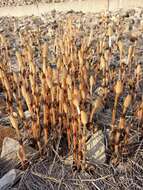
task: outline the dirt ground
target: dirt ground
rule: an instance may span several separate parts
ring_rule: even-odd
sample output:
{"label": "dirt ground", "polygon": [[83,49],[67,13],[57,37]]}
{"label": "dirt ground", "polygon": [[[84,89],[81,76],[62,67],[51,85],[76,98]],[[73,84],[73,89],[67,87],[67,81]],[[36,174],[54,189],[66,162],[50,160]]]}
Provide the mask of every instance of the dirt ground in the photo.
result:
{"label": "dirt ground", "polygon": [[[44,13],[52,11],[54,9],[58,11],[63,11],[65,12],[70,10],[88,12],[97,12],[104,11],[108,9],[108,1],[106,0],[89,0],[80,2],[76,1],[70,2],[72,1],[61,3],[55,3],[43,4],[41,3],[37,5],[27,5],[16,7],[4,7],[0,8],[0,16],[16,16],[20,17],[21,16],[25,16],[34,15],[39,16]],[[128,9],[138,7],[142,7],[143,3],[143,0],[136,0],[138,1],[132,0],[128,0],[124,1],[120,0],[121,1],[115,0],[110,0],[109,5],[109,10],[116,10],[121,8]]]}

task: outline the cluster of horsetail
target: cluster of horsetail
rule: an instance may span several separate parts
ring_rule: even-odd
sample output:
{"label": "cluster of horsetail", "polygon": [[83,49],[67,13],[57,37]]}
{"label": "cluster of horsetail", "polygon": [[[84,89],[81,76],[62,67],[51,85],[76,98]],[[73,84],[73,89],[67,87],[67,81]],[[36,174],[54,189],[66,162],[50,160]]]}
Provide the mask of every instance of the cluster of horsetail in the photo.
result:
{"label": "cluster of horsetail", "polygon": [[[79,39],[80,29],[73,24],[72,18],[68,18],[65,23],[60,25],[62,29],[55,37],[53,45],[55,56],[55,63],[50,63],[49,46],[47,41],[41,43],[38,38],[40,31],[34,31],[25,35],[20,31],[18,36],[22,47],[14,52],[18,69],[14,71],[8,61],[9,53],[7,38],[1,34],[0,37],[0,46],[3,51],[3,58],[0,67],[0,84],[4,92],[6,109],[12,126],[16,131],[17,136],[20,146],[18,153],[17,153],[23,167],[27,159],[24,147],[24,140],[20,129],[21,123],[27,135],[27,138],[34,139],[35,145],[41,156],[49,143],[51,135],[56,139],[60,135],[66,135],[68,150],[68,155],[73,155],[73,165],[79,168],[86,168],[86,144],[88,132],[94,133],[96,128],[96,115],[104,110],[110,97],[113,96],[114,102],[108,105],[111,110],[111,122],[109,132],[109,148],[111,151],[111,163],[117,163],[122,153],[127,151],[132,124],[130,124],[125,120],[129,110],[131,110],[132,114],[137,120],[141,129],[143,122],[143,95],[141,94],[142,72],[142,66],[137,57],[137,50],[138,40],[137,36],[131,36],[131,42],[127,50],[124,46],[124,42],[122,38],[122,32],[118,37],[117,35],[121,30],[119,26],[113,28],[108,21],[108,17],[105,15],[101,17],[102,28],[104,27],[103,38],[93,40],[94,33],[92,27],[89,35],[81,38],[77,45],[77,39]],[[36,39],[40,54],[39,64],[35,63],[33,43]],[[115,52],[119,54],[119,61],[112,66],[110,62],[112,57]],[[25,113],[27,110],[30,115],[30,119],[26,117]],[[96,60],[91,59],[96,54]],[[113,38],[116,35],[117,37],[114,41]]]}

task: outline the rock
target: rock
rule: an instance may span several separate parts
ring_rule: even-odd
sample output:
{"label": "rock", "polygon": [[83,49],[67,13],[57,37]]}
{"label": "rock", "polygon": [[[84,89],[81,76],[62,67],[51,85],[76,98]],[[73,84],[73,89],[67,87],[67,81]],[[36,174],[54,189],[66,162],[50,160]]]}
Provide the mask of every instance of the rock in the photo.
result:
{"label": "rock", "polygon": [[88,159],[89,160],[90,160],[94,162],[101,162],[99,163],[103,162],[101,163],[105,162],[106,158],[105,152],[104,137],[104,136],[101,130],[97,131],[95,134],[94,133],[88,141],[86,145],[87,147],[86,146],[87,150],[86,156]]}
{"label": "rock", "polygon": [[9,171],[15,167],[15,166],[14,162],[9,161],[11,160],[6,160],[2,158],[0,158],[0,178],[1,178]]}
{"label": "rock", "polygon": [[[1,154],[1,158],[9,159],[14,160],[18,160],[17,153],[17,152],[19,149],[19,142],[11,138],[7,137],[6,137],[3,142],[2,150]],[[35,153],[35,150],[32,148],[26,145],[24,146],[25,148],[25,150],[27,158],[31,157],[29,156]]]}
{"label": "rock", "polygon": [[16,155],[17,150],[18,152],[19,146],[19,142],[11,138],[7,137],[5,137],[3,143],[2,147],[1,158],[4,157],[8,157],[10,159],[14,159],[12,158],[16,159],[14,158]]}
{"label": "rock", "polygon": [[20,179],[22,172],[19,170],[13,169],[11,170],[3,176],[0,180],[0,189],[3,190],[8,190],[13,184],[14,186],[14,183]]}
{"label": "rock", "polygon": [[0,126],[0,152],[1,150],[4,138],[7,137],[15,138],[16,136],[15,130],[13,128],[2,126]]}

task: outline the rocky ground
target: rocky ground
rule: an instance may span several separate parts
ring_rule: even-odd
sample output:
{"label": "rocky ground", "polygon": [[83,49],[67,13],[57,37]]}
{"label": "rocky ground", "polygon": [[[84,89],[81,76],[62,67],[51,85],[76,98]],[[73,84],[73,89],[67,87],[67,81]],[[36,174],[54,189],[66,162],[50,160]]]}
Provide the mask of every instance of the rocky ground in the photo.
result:
{"label": "rocky ground", "polygon": [[55,3],[53,2],[58,3],[63,2],[67,0],[54,0],[56,1],[50,0],[1,0],[0,3],[0,7],[13,6],[17,6],[30,5],[40,3]]}
{"label": "rocky ground", "polygon": [[[89,190],[136,190],[143,189],[142,180],[143,182],[143,155],[142,136],[141,132],[136,129],[136,121],[130,112],[128,114],[127,120],[134,123],[132,130],[132,135],[130,138],[130,156],[127,158],[125,163],[123,157],[116,167],[111,164],[104,163],[107,158],[106,145],[104,137],[104,129],[109,127],[111,123],[111,111],[110,107],[113,102],[112,97],[104,112],[99,113],[97,120],[100,127],[101,125],[99,132],[101,137],[98,141],[100,141],[100,149],[102,149],[103,159],[102,161],[100,157],[97,160],[98,155],[92,159],[95,161],[89,163],[89,169],[85,172],[72,171],[73,169],[69,163],[67,156],[63,157],[57,153],[59,148],[53,150],[53,146],[47,150],[47,155],[41,158],[37,150],[32,148],[26,140],[25,143],[29,165],[25,171],[21,166],[17,156],[17,152],[19,144],[15,139],[15,135],[11,127],[5,107],[5,103],[3,101],[0,105],[0,142],[3,141],[0,161],[0,189],[5,190],[11,189],[16,190],[28,190],[43,189],[48,190],[57,189],[61,190],[68,189],[80,190],[78,189]],[[35,64],[39,65],[40,59],[40,46],[44,41],[48,42],[49,54],[51,65],[55,66],[55,58],[54,45],[55,37],[59,31],[60,26],[67,18],[72,16],[74,24],[81,32],[77,40],[77,46],[80,42],[80,38],[89,37],[92,29],[93,30],[91,44],[94,51],[96,42],[96,41],[103,38],[104,29],[101,26],[101,17],[100,13],[89,14],[85,14],[81,12],[76,13],[72,11],[67,13],[57,12],[54,11],[39,17],[32,16],[19,18],[3,17],[0,18],[0,34],[2,34],[6,40],[8,45],[8,57],[4,57],[2,45],[0,51],[0,59],[1,61],[5,60],[10,66],[12,71],[17,71],[17,63],[15,54],[16,50],[22,50],[20,38],[20,34],[25,35],[26,40],[28,40],[27,36],[34,36],[33,39],[38,39],[38,41],[28,42],[32,45],[35,57],[34,58]],[[121,28],[121,32],[115,34],[112,39],[113,43],[117,38],[121,37],[124,42],[126,50],[134,42],[134,38],[137,38],[138,43],[136,48],[138,57],[137,61],[143,65],[143,10],[138,8],[138,11],[132,10],[119,12],[115,12],[109,15],[109,21],[113,27],[117,27]],[[110,65],[116,68],[119,63],[119,56],[115,52],[110,61]],[[138,89],[137,96],[141,97],[143,90],[143,84],[141,78],[140,88]],[[97,137],[96,134],[93,138],[92,148],[97,145]],[[96,62],[98,58],[93,50],[92,62]],[[0,90],[0,97],[4,100],[4,95],[2,90]],[[31,4],[33,1],[25,1],[21,4]],[[14,0],[7,4],[4,0],[6,6],[8,5],[14,4]],[[127,60],[127,52],[124,59],[125,65]],[[9,131],[5,130],[5,126],[11,130]],[[97,88],[94,89],[96,92]],[[22,133],[24,133],[21,128]]]}

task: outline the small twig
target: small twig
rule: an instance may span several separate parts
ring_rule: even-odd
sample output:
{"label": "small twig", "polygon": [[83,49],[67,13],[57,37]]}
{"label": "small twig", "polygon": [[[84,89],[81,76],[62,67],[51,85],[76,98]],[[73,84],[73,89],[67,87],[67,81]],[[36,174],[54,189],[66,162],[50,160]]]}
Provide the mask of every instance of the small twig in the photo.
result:
{"label": "small twig", "polygon": [[93,182],[92,181],[92,185],[96,187],[95,188],[98,190],[102,190]]}
{"label": "small twig", "polygon": [[57,152],[58,152],[59,147],[61,138],[61,137],[60,135],[56,148],[56,149],[55,151],[53,147],[52,150],[54,151],[55,155],[53,162],[49,170],[49,175],[51,175],[52,170],[54,166],[56,159],[57,155],[59,159],[60,159],[60,158]]}
{"label": "small twig", "polygon": [[[112,176],[111,174],[106,176],[105,176],[95,179],[81,179],[81,182],[94,182],[105,179]],[[76,181],[78,179],[66,179],[69,181]]]}

